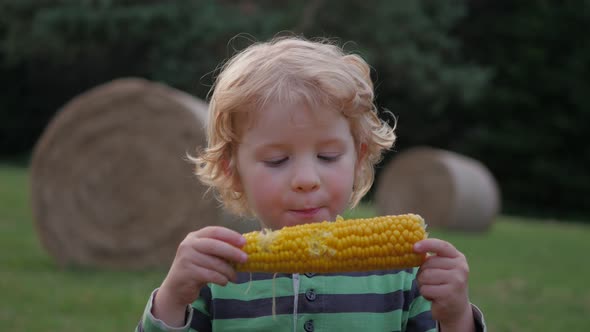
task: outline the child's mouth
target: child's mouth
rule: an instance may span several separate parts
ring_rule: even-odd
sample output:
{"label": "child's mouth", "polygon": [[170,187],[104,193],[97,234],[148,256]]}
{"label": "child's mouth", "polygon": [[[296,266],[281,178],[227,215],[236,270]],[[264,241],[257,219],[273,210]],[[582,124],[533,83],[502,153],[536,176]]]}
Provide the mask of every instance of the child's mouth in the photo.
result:
{"label": "child's mouth", "polygon": [[293,213],[300,217],[309,218],[314,217],[320,210],[320,208],[310,208],[308,209],[303,209],[291,210]]}

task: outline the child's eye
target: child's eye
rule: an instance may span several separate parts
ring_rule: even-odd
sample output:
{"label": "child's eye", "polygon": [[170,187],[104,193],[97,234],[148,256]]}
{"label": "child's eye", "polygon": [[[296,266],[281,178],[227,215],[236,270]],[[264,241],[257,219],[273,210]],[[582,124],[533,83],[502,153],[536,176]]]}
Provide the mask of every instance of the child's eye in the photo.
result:
{"label": "child's eye", "polygon": [[330,162],[335,161],[339,159],[340,155],[328,154],[320,154],[319,156],[318,154],[318,159],[322,160],[323,161]]}
{"label": "child's eye", "polygon": [[264,164],[270,167],[277,167],[281,165],[288,160],[288,157],[284,157],[284,158],[269,160],[264,161]]}

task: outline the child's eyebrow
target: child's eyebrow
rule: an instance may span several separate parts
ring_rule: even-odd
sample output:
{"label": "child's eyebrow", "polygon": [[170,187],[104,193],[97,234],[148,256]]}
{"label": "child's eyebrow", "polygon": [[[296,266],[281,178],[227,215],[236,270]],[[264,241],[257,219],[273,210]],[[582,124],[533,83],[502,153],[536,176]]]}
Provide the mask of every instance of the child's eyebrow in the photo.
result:
{"label": "child's eyebrow", "polygon": [[[269,143],[265,143],[261,144],[255,148],[257,151],[274,150],[283,150],[288,149],[292,146],[298,144],[288,143],[271,142]],[[340,138],[327,138],[329,139],[324,139],[317,142],[316,146],[322,147],[327,146],[334,146],[341,147],[346,145],[345,141]]]}
{"label": "child's eyebrow", "polygon": [[330,139],[321,140],[318,145],[322,146],[327,145],[345,145],[345,141],[343,139],[339,138],[328,138]]}
{"label": "child's eyebrow", "polygon": [[287,147],[291,144],[286,143],[271,141],[273,142],[263,143],[259,144],[258,147],[261,148],[270,148],[268,149],[278,148],[276,149],[285,148]]}
{"label": "child's eyebrow", "polygon": [[[294,145],[272,144],[256,147],[253,152],[255,156],[262,157],[278,156],[281,155],[294,153],[296,151],[296,147]],[[314,149],[316,153],[342,153],[346,150],[345,145],[340,143],[336,141],[331,142],[326,144],[321,144],[317,145]]]}
{"label": "child's eyebrow", "polygon": [[271,143],[261,144],[254,147],[254,151],[258,153],[270,151],[284,150],[288,150],[291,146],[289,144],[279,143],[273,143],[275,142]]}

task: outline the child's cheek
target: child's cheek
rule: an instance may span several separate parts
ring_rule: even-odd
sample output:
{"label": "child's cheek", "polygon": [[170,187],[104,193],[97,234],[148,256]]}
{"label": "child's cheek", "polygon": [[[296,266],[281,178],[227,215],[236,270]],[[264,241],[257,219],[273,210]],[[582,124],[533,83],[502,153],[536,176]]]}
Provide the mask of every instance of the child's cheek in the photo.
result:
{"label": "child's cheek", "polygon": [[352,192],[354,180],[354,170],[350,167],[342,167],[338,172],[334,172],[329,178],[330,184],[330,189],[333,200],[338,203],[339,207],[343,209],[346,208]]}
{"label": "child's cheek", "polygon": [[254,196],[256,200],[266,202],[278,199],[278,195],[285,189],[280,187],[279,182],[276,176],[277,175],[273,176],[264,172],[261,172],[256,174],[250,181],[250,194]]}

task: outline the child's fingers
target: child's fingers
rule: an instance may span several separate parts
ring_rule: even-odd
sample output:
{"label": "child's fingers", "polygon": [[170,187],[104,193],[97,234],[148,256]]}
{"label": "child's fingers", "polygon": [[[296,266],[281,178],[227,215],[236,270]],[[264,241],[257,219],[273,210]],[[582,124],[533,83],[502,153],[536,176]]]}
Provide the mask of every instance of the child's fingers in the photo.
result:
{"label": "child's fingers", "polygon": [[447,298],[451,292],[451,287],[447,284],[442,284],[438,285],[422,285],[420,288],[420,293],[423,297],[432,302],[436,302],[438,300]]}
{"label": "child's fingers", "polygon": [[448,284],[453,282],[458,278],[454,275],[456,274],[453,270],[437,269],[425,269],[419,271],[416,278],[419,285],[437,285]]}
{"label": "child's fingers", "polygon": [[459,262],[457,258],[453,258],[434,256],[428,256],[425,261],[421,266],[420,269],[424,270],[427,269],[443,269],[448,270],[456,268]]}
{"label": "child's fingers", "polygon": [[218,226],[209,226],[205,227],[198,231],[193,233],[195,237],[202,238],[211,238],[219,240],[240,248],[245,245],[246,241],[244,237],[239,233],[235,231],[224,227]]}
{"label": "child's fingers", "polygon": [[445,257],[452,258],[459,257],[460,253],[453,245],[448,242],[438,239],[432,238],[422,240],[414,244],[414,251],[417,253],[433,253],[440,257]]}
{"label": "child's fingers", "polygon": [[196,241],[192,241],[192,247],[198,252],[207,255],[215,256],[227,261],[240,263],[244,263],[247,259],[247,255],[240,249],[225,242],[216,239],[210,238],[201,238]]}
{"label": "child's fingers", "polygon": [[[454,270],[427,269],[419,272],[416,278],[421,294],[424,288],[428,289],[432,286],[445,286],[445,289],[449,292],[445,295],[451,296],[453,294],[462,294],[466,292],[468,282],[467,281],[467,274],[458,273]],[[430,296],[435,296],[435,293],[426,293]]]}
{"label": "child's fingers", "polygon": [[219,271],[207,269],[200,266],[196,266],[194,273],[194,277],[198,280],[204,281],[208,283],[213,283],[218,284],[224,286],[228,283],[230,279],[225,275]]}
{"label": "child's fingers", "polygon": [[229,280],[235,280],[237,276],[234,268],[229,264],[225,261],[217,257],[203,254],[198,252],[192,257],[194,265],[210,270],[214,270],[223,275]]}

